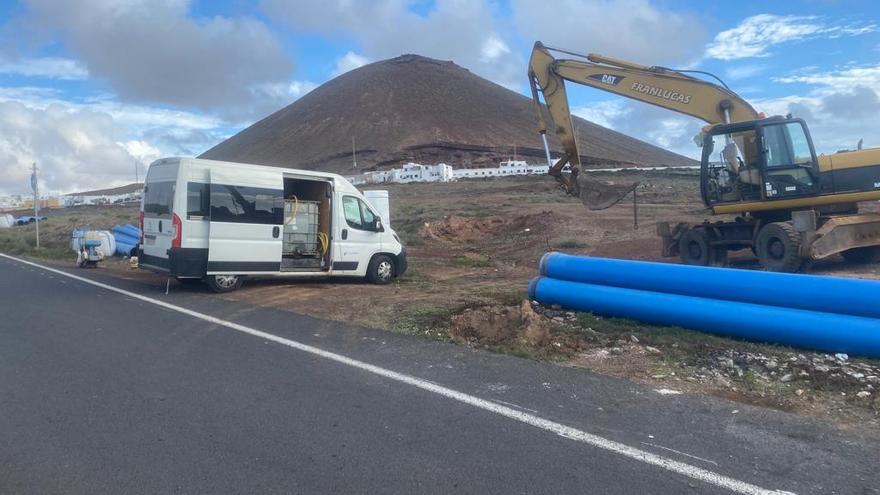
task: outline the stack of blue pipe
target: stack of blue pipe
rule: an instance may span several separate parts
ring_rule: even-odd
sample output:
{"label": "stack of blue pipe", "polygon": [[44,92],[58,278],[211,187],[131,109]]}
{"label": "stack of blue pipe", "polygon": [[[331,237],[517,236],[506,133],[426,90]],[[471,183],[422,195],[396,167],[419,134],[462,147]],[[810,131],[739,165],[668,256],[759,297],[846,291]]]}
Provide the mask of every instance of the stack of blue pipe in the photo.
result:
{"label": "stack of blue pipe", "polygon": [[133,256],[137,254],[137,248],[141,234],[141,230],[133,225],[129,224],[114,226],[112,230],[116,243],[116,254],[123,256]]}
{"label": "stack of blue pipe", "polygon": [[725,336],[829,352],[880,358],[880,282],[855,279],[768,272],[574,256],[560,253],[546,253],[539,263],[539,274],[529,285],[529,297],[545,305],[556,304],[565,307],[607,316],[628,318],[659,325],[678,326]]}

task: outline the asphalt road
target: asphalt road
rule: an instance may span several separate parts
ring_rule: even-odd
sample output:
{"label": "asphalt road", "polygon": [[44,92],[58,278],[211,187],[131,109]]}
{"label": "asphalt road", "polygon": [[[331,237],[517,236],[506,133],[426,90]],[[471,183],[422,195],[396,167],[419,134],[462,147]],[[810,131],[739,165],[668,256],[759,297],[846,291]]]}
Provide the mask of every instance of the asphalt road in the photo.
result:
{"label": "asphalt road", "polygon": [[225,301],[198,288],[177,287],[166,297],[158,286],[108,277],[99,270],[66,270],[131,292],[127,296],[0,256],[0,493],[584,493],[607,494],[656,493],[761,493],[761,489],[808,493],[880,493],[880,446],[875,439],[791,415],[712,398],[662,394],[625,381],[561,367]]}

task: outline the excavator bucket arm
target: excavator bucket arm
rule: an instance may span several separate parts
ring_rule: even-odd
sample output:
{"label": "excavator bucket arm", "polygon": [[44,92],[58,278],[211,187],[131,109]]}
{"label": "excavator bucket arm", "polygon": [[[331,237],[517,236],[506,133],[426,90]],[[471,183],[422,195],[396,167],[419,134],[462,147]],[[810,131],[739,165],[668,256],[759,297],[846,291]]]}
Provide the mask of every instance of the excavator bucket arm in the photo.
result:
{"label": "excavator bucket arm", "polygon": [[[711,124],[758,119],[758,113],[747,102],[731,91],[721,86],[668,69],[641,65],[592,54],[582,60],[556,59],[542,43],[536,42],[530,59],[528,75],[540,134],[542,138],[551,175],[556,176],[568,193],[579,197],[585,205],[594,211],[615,205],[639,184],[617,185],[588,180],[584,174],[565,87],[565,80],[599,89],[699,118]],[[547,125],[541,95],[553,125],[553,131],[561,143],[564,154],[557,163],[552,162],[546,137]],[[570,165],[570,173],[563,172],[564,165]]]}

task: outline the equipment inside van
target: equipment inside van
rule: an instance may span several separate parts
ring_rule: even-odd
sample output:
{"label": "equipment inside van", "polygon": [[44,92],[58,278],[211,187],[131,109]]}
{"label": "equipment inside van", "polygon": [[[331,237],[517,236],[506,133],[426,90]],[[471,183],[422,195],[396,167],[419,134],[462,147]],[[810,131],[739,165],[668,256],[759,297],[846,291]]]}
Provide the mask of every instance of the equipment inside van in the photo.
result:
{"label": "equipment inside van", "polygon": [[165,158],[151,164],[146,178],[141,217],[143,235],[138,255],[139,267],[173,277],[183,282],[205,281],[214,291],[223,292],[237,289],[245,276],[349,276],[362,277],[379,284],[387,283],[406,270],[406,252],[397,235],[381,218],[375,207],[350,183],[339,175],[319,172],[189,158]]}

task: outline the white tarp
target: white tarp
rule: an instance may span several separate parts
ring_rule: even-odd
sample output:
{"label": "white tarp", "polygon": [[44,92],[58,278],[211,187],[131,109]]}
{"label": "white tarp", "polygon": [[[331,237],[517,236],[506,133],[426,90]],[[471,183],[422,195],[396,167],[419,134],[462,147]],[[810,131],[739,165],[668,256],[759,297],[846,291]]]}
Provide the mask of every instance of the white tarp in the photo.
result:
{"label": "white tarp", "polygon": [[10,214],[0,214],[0,228],[9,228],[15,225],[15,221],[14,217]]}

